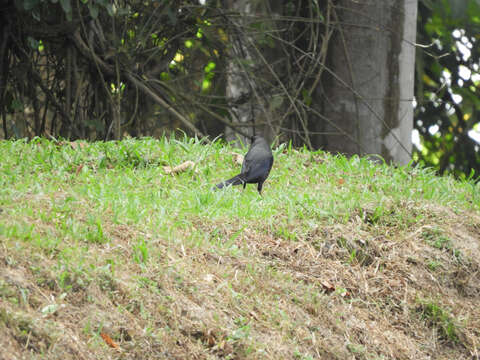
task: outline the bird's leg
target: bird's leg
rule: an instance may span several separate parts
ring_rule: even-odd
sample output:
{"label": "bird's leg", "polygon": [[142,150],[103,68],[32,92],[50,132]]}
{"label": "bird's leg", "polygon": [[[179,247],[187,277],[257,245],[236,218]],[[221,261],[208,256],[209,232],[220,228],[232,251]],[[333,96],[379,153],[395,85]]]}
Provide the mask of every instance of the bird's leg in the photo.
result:
{"label": "bird's leg", "polygon": [[262,188],[263,184],[263,182],[258,182],[258,184],[257,189],[260,195],[261,195]]}

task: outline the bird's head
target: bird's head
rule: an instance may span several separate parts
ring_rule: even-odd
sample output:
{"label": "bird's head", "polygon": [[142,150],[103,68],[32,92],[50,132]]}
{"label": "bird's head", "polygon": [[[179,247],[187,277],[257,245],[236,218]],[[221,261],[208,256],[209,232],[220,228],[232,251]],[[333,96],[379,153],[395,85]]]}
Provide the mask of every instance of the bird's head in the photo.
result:
{"label": "bird's head", "polygon": [[252,143],[253,143],[260,141],[265,139],[262,136],[258,135],[253,135],[251,139]]}

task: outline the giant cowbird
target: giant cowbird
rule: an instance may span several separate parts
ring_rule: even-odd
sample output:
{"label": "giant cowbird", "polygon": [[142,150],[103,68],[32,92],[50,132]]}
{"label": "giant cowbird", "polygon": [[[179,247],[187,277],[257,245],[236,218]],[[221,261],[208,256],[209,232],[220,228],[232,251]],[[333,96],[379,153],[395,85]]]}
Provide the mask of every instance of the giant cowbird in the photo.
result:
{"label": "giant cowbird", "polygon": [[260,195],[262,188],[264,182],[268,176],[273,164],[273,155],[269,145],[263,137],[259,136],[254,136],[250,148],[245,156],[242,166],[241,173],[230,179],[222,182],[216,185],[216,188],[220,189],[229,185],[238,185],[243,184],[244,189],[247,183],[258,183],[257,189]]}

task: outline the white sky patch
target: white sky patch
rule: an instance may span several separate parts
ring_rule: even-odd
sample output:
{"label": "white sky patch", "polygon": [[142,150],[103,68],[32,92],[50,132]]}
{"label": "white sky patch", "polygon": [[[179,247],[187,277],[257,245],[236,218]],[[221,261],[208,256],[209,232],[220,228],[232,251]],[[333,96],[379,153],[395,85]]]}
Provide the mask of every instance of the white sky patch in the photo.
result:
{"label": "white sky patch", "polygon": [[473,129],[468,132],[469,137],[473,139],[475,141],[480,144],[480,132],[477,128],[477,130]]}
{"label": "white sky patch", "polygon": [[446,104],[447,114],[450,116],[454,114],[455,112],[455,108],[451,105],[448,103]]}
{"label": "white sky patch", "polygon": [[472,74],[472,73],[470,69],[463,65],[459,65],[459,76],[465,80],[471,79],[470,78]]}
{"label": "white sky patch", "polygon": [[456,41],[456,44],[459,50],[462,55],[463,60],[466,61],[470,58],[471,54],[471,52],[469,48],[464,44],[459,41]]}
{"label": "white sky patch", "polygon": [[421,150],[422,148],[421,142],[420,140],[420,136],[418,130],[414,129],[412,132],[412,134],[411,139],[413,144],[417,149]]}
{"label": "white sky patch", "polygon": [[428,130],[429,132],[432,136],[436,134],[439,130],[439,126],[435,124],[435,125],[430,126]]}
{"label": "white sky patch", "polygon": [[452,93],[452,97],[453,101],[457,104],[459,104],[463,101],[463,97],[461,95]]}
{"label": "white sky patch", "polygon": [[442,73],[442,79],[450,88],[451,84],[451,73],[449,71],[445,70],[443,70]]}
{"label": "white sky patch", "polygon": [[207,0],[198,0],[199,4],[201,5],[205,5],[206,1]]}

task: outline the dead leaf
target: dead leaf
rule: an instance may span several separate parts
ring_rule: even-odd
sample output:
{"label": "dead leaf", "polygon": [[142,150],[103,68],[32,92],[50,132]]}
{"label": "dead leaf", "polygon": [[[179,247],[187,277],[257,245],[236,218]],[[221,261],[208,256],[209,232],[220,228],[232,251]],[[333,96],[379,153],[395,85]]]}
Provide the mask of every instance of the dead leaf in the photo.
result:
{"label": "dead leaf", "polygon": [[78,150],[80,147],[80,149],[84,147],[83,146],[82,143],[78,142],[69,142],[69,144],[73,150]]}
{"label": "dead leaf", "polygon": [[207,274],[204,276],[204,280],[207,282],[214,282],[215,280],[215,278],[213,274]]}
{"label": "dead leaf", "polygon": [[78,176],[78,175],[82,169],[84,165],[82,164],[78,165],[78,166],[76,170],[75,175]]}
{"label": "dead leaf", "polygon": [[329,281],[324,280],[322,281],[321,282],[322,286],[329,292],[331,292],[335,290],[334,284],[333,286]]}
{"label": "dead leaf", "polygon": [[100,335],[103,339],[107,345],[113,348],[117,348],[119,347],[111,338],[108,334],[101,332]]}
{"label": "dead leaf", "polygon": [[168,166],[164,166],[163,168],[166,174],[169,174],[174,175],[185,171],[189,169],[194,168],[195,164],[194,162],[189,160],[179,165],[172,168],[173,167]]}
{"label": "dead leaf", "polygon": [[398,279],[389,279],[387,282],[390,287],[400,287],[402,286],[402,282]]}
{"label": "dead leaf", "polygon": [[244,156],[240,154],[236,153],[233,152],[232,154],[234,162],[235,162],[240,165],[242,165],[244,160]]}
{"label": "dead leaf", "polygon": [[342,178],[339,178],[337,181],[337,185],[343,185],[345,182],[346,181]]}
{"label": "dead leaf", "polygon": [[324,163],[326,162],[326,158],[322,157],[320,155],[318,156],[314,156],[314,161],[318,163]]}
{"label": "dead leaf", "polygon": [[215,345],[216,341],[215,336],[213,332],[214,331],[209,330],[206,335],[206,342],[209,347],[213,347]]}

